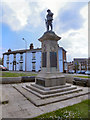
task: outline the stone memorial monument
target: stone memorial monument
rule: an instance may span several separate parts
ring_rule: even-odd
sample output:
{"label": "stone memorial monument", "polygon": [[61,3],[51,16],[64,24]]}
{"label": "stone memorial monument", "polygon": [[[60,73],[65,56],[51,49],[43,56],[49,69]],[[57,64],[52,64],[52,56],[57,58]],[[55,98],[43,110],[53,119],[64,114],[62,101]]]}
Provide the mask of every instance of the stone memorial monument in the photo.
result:
{"label": "stone memorial monument", "polygon": [[[52,14],[51,10],[48,9],[47,11],[48,13],[45,20],[46,24],[47,31],[45,32],[41,38],[39,38],[39,40],[42,44],[42,67],[41,72],[37,75],[36,80],[36,84],[46,87],[50,87],[54,86],[65,85],[65,78],[63,74],[59,72],[59,67],[58,52],[58,44],[57,42],[62,38],[58,36],[57,36],[53,30],[52,32],[53,27],[52,24],[53,16],[53,12]],[[50,28],[51,26],[51,30],[49,30]]]}
{"label": "stone memorial monument", "polygon": [[[80,87],[80,89],[75,86],[71,86],[71,85],[66,83],[64,74],[59,72],[59,68],[58,51],[58,41],[62,38],[58,36],[57,36],[53,30],[52,22],[53,18],[53,12],[52,14],[51,10],[47,10],[48,13],[45,20],[46,26],[47,31],[43,34],[41,38],[39,38],[39,40],[42,44],[42,65],[41,72],[37,75],[35,79],[35,83],[23,85],[22,87],[28,91],[29,91],[30,95],[27,97],[33,104],[37,106],[41,106],[56,102],[63,101],[61,100],[66,100],[72,98],[81,94],[82,93],[78,93],[83,90]],[[24,92],[24,96],[26,96],[29,94],[25,94]],[[76,95],[75,93],[76,91]],[[29,98],[30,96],[30,100]],[[71,95],[68,95],[69,94]]]}

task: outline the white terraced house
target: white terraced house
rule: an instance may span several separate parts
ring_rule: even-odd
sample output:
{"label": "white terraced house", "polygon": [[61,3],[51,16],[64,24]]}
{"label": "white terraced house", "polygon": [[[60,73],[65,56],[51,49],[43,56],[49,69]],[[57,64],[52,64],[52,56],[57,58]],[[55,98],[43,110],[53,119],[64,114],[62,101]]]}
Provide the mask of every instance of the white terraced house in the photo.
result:
{"label": "white terraced house", "polygon": [[[3,53],[3,65],[9,69],[7,70],[14,71],[40,71],[41,69],[41,48],[34,49],[33,46],[33,44],[30,44],[30,49],[21,50],[11,51],[11,49],[8,50],[8,52]],[[59,68],[60,72],[66,72],[67,68],[66,56],[66,52],[62,47],[58,47],[59,63]]]}

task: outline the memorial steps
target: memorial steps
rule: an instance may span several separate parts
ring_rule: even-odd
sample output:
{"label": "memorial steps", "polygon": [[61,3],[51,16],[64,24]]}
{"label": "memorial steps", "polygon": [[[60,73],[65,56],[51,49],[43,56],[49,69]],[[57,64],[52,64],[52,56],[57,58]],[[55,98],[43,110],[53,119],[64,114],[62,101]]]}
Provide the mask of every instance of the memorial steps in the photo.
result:
{"label": "memorial steps", "polygon": [[[63,87],[61,86],[59,86],[63,88],[57,88],[53,90],[52,88],[51,91],[49,86],[48,88],[46,87],[43,91],[40,87],[39,89],[39,86],[35,84],[34,83],[34,87],[33,84],[30,84],[32,85],[27,85],[22,87],[34,94],[42,99],[51,97],[58,96],[71,93],[73,92],[77,92],[83,90],[81,89],[77,89],[77,87],[75,86],[63,85]],[[35,86],[38,86],[38,88],[36,87]],[[54,87],[53,86],[53,88],[54,88]]]}
{"label": "memorial steps", "polygon": [[87,88],[83,87],[83,88],[79,86],[76,86],[68,84],[60,86],[50,87],[46,87],[44,90],[44,87],[36,85],[37,84],[28,84],[30,85],[24,84],[25,85],[20,86],[22,85],[18,86],[19,85],[12,86],[19,92],[32,103],[36,106],[39,107],[37,106],[42,106],[50,104],[55,103],[62,101],[65,101],[73,98],[77,98],[77,99],[81,96],[88,94],[89,94],[89,92]]}

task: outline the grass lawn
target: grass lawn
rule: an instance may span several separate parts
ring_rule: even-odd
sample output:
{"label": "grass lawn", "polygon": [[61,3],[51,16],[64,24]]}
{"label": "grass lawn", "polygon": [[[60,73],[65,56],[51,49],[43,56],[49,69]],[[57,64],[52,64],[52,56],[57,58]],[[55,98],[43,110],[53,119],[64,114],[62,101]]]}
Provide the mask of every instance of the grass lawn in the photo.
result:
{"label": "grass lawn", "polygon": [[90,78],[90,76],[75,76],[73,77],[85,78]]}
{"label": "grass lawn", "polygon": [[35,118],[42,118],[42,119],[46,118],[53,119],[57,118],[62,120],[63,119],[64,120],[66,118],[89,118],[90,116],[88,116],[90,113],[90,107],[89,109],[90,105],[90,100],[85,100],[80,103],[70,106],[57,110],[52,112],[41,115]]}
{"label": "grass lawn", "polygon": [[14,77],[27,76],[36,76],[38,74],[26,73],[18,73],[6,72],[1,72],[0,70],[0,77]]}

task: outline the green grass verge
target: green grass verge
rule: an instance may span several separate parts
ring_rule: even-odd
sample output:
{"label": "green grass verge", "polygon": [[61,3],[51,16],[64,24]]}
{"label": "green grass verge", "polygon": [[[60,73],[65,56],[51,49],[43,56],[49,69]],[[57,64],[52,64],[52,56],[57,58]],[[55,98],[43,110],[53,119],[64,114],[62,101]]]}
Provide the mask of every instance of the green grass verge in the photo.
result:
{"label": "green grass verge", "polygon": [[0,77],[14,77],[27,76],[36,76],[38,74],[26,73],[18,73],[6,72],[2,72],[2,74],[0,74]]}
{"label": "green grass verge", "polygon": [[41,118],[42,119],[46,118],[49,119],[47,118],[52,119],[59,118],[59,119],[74,118],[89,118],[89,116],[88,116],[90,113],[89,114],[90,110],[90,107],[89,109],[90,104],[90,100],[85,100],[80,103],[70,106],[57,110],[52,112],[41,115],[35,118],[38,118],[36,119]]}
{"label": "green grass verge", "polygon": [[90,76],[75,76],[73,77],[85,78],[90,78]]}

